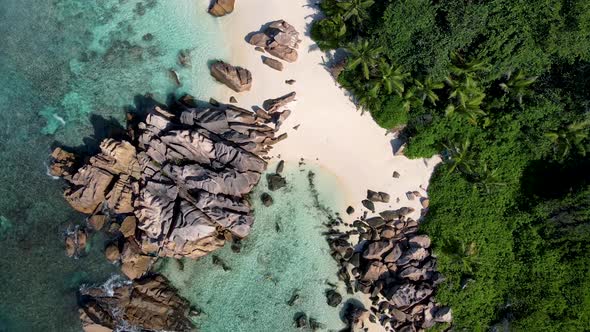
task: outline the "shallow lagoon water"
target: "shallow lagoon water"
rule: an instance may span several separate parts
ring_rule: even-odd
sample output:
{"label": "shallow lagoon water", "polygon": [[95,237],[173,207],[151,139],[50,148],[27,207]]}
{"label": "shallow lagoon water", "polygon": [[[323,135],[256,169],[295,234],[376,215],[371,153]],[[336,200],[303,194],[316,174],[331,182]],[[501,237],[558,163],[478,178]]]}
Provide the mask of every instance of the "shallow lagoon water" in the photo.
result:
{"label": "shallow lagoon water", "polygon": [[[324,207],[343,212],[343,198],[336,178],[325,170],[315,166],[299,166],[295,164],[285,164],[286,187],[274,192],[268,191],[266,180],[262,180],[251,196],[256,218],[251,234],[243,241],[241,253],[233,253],[228,244],[222,249],[198,261],[184,260],[182,270],[176,262],[169,260],[164,263],[161,270],[179,288],[180,292],[203,311],[197,322],[199,329],[204,332],[231,331],[297,331],[293,324],[293,317],[302,311],[326,326],[324,330],[339,330],[344,327],[340,319],[340,309],[327,306],[325,292],[331,286],[327,283],[338,283],[337,275],[338,265],[329,253],[329,247],[322,233],[327,228],[323,225],[335,214]],[[270,192],[275,204],[265,208],[259,198],[262,192]],[[220,266],[212,263],[215,254],[230,268],[226,271]],[[291,307],[287,304],[296,291],[300,297]],[[314,174],[312,187],[308,178],[310,170]],[[312,188],[316,190],[317,197],[316,201]],[[274,172],[274,164],[268,168]]]}
{"label": "shallow lagoon water", "polygon": [[[76,260],[66,257],[63,245],[63,232],[72,225],[82,223],[85,217],[73,211],[62,198],[62,183],[46,175],[46,164],[52,145],[78,146],[84,143],[95,144],[115,125],[124,119],[126,107],[133,106],[135,96],[149,92],[162,102],[169,93],[180,94],[186,92],[205,99],[216,86],[208,75],[206,59],[223,56],[226,51],[216,38],[220,30],[217,22],[205,12],[207,0],[101,0],[91,1],[69,0],[0,0],[0,304],[0,331],[79,331],[75,293],[80,284],[104,281],[119,269],[107,263],[102,254],[102,240],[94,237],[87,257]],[[177,63],[177,54],[182,48],[191,50],[192,68],[181,68]],[[178,88],[168,74],[171,67],[180,73],[182,86]]]}

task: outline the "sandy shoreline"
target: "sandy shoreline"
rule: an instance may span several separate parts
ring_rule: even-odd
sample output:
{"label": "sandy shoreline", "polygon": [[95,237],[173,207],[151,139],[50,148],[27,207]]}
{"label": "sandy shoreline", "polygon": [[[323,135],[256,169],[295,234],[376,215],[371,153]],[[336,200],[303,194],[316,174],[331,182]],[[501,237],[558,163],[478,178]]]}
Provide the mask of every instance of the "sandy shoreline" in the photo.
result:
{"label": "sandy shoreline", "polygon": [[[220,23],[227,36],[231,64],[245,67],[253,73],[253,85],[251,91],[237,94],[227,89],[215,98],[226,103],[230,96],[236,96],[239,106],[250,109],[253,105],[260,105],[264,99],[279,97],[293,91],[297,92],[296,101],[288,106],[293,112],[280,130],[289,134],[288,138],[273,147],[271,155],[289,162],[298,162],[303,158],[307,164],[314,162],[333,173],[339,179],[346,198],[346,205],[352,205],[358,211],[353,216],[358,216],[362,207],[360,203],[366,196],[367,189],[388,192],[392,198],[390,204],[376,204],[376,210],[406,206],[415,207],[417,218],[420,205],[419,200],[407,201],[405,192],[417,190],[424,193],[420,188],[427,188],[430,176],[438,158],[427,160],[410,160],[402,156],[394,156],[392,146],[393,134],[386,134],[386,130],[379,127],[367,113],[362,116],[322,64],[324,53],[319,50],[308,35],[309,25],[317,13],[316,9],[307,5],[307,0],[271,1],[263,0],[238,1],[234,13],[220,19]],[[265,66],[261,60],[262,54],[245,41],[245,35],[260,30],[261,26],[271,21],[283,19],[294,26],[300,33],[299,59],[294,63],[284,63],[285,69],[280,72]],[[394,170],[401,174],[400,178],[392,178]],[[284,82],[290,79],[296,80],[295,84],[289,85]],[[299,124],[298,130],[292,128]],[[400,202],[395,202],[399,196]]]}

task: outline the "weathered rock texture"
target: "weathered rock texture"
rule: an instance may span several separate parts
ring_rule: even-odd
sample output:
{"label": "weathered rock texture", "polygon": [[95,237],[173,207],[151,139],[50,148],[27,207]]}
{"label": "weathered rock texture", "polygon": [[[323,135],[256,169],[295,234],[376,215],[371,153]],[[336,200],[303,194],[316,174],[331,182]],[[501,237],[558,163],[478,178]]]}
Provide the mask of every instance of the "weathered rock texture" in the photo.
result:
{"label": "weathered rock texture", "polygon": [[[155,106],[141,119],[129,118],[128,136],[123,140],[106,139],[100,143],[100,152],[88,159],[57,148],[52,154],[51,174],[65,179],[68,184],[63,196],[75,210],[91,215],[87,221],[90,229],[106,231],[112,237],[105,249],[105,256],[110,261],[121,265],[122,272],[133,281],[110,290],[96,288],[82,289],[82,318],[88,330],[101,327],[123,331],[130,326],[139,326],[141,331],[169,330],[174,331],[189,331],[190,322],[186,319],[187,303],[168,288],[164,279],[158,276],[146,277],[157,257],[199,258],[223,246],[226,241],[236,242],[248,235],[253,221],[250,205],[245,197],[259,181],[268,164],[259,156],[268,153],[271,146],[287,136],[274,137],[277,129],[290,112],[276,105],[269,111],[259,109],[255,113],[232,105],[221,105],[209,108],[195,108],[191,97],[187,96],[171,111]],[[84,250],[87,234],[77,229],[66,237],[67,254],[75,256]]]}
{"label": "weathered rock texture", "polygon": [[83,287],[80,291],[80,316],[85,331],[110,331],[114,330],[121,331],[196,331],[192,323],[188,318],[191,313],[190,303],[176,294],[176,290],[170,287],[166,279],[161,276],[154,276],[132,281],[115,281],[111,280],[100,287]]}
{"label": "weathered rock texture", "polygon": [[263,48],[270,54],[288,62],[295,62],[298,57],[297,49],[301,41],[299,38],[299,34],[294,27],[283,20],[277,20],[279,21],[270,22],[264,31],[255,33],[249,37],[248,42],[254,46]]}
{"label": "weathered rock texture", "polygon": [[70,163],[75,164],[76,157],[59,149],[53,153],[52,175],[63,176],[70,183],[63,196],[78,211],[96,216],[103,214],[111,215],[119,222],[118,231],[126,238],[125,244],[120,246],[123,271],[131,278],[140,277],[151,265],[151,256],[181,257],[198,258],[222,246],[226,239],[243,238],[249,233],[253,220],[249,204],[244,198],[258,182],[267,163],[258,156],[266,153],[280,138],[275,138],[275,129],[283,118],[280,111],[254,113],[231,105],[205,109],[185,108],[175,113],[156,107],[133,129],[128,141],[104,140],[100,145],[100,153],[90,158],[87,163],[76,170],[69,170]]}
{"label": "weathered rock texture", "polygon": [[210,14],[217,17],[224,16],[233,12],[235,5],[235,0],[216,0],[212,5],[209,10]]}
{"label": "weathered rock texture", "polygon": [[[452,312],[450,308],[440,307],[435,301],[433,295],[436,286],[444,279],[435,269],[437,263],[430,250],[431,241],[427,235],[418,235],[418,221],[408,218],[408,214],[413,212],[413,208],[401,208],[397,210],[382,211],[380,215],[354,221],[353,225],[355,229],[343,233],[334,229],[326,234],[332,251],[332,256],[342,265],[338,276],[347,286],[349,293],[359,291],[369,295],[372,302],[371,315],[367,314],[369,319],[395,331],[422,331],[431,327],[436,323],[450,323],[452,319]],[[350,323],[353,329],[362,329],[367,327],[361,318]],[[384,201],[382,194],[369,191],[368,196],[378,201]]]}
{"label": "weathered rock texture", "polygon": [[241,67],[235,67],[222,61],[218,61],[211,65],[210,72],[213,77],[218,81],[224,84],[233,90],[237,92],[249,91],[251,89],[252,81],[252,76],[250,71]]}
{"label": "weathered rock texture", "polygon": [[283,69],[283,63],[278,60],[263,56],[262,58],[262,62],[266,65],[278,71],[282,71]]}

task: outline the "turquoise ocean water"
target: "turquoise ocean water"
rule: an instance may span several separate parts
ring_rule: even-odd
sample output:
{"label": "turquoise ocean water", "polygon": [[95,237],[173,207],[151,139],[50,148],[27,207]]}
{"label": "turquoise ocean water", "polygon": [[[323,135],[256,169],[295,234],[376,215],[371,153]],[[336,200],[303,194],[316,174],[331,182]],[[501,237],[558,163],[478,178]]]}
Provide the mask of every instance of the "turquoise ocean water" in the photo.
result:
{"label": "turquoise ocean water", "polygon": [[[214,253],[227,267],[213,264],[213,254],[198,261],[184,260],[182,265],[172,261],[163,262],[161,270],[181,290],[181,294],[186,297],[203,312],[197,321],[200,331],[207,332],[230,331],[256,332],[299,331],[293,324],[293,317],[302,311],[324,325],[324,330],[338,331],[344,327],[340,317],[340,309],[327,306],[325,292],[338,282],[336,261],[330,256],[329,247],[322,234],[327,228],[322,224],[328,222],[335,211],[343,211],[343,197],[336,178],[319,167],[286,164],[285,171],[288,186],[274,192],[267,191],[267,184],[264,179],[251,195],[256,217],[252,233],[243,242],[241,252],[236,254],[227,246]],[[264,207],[259,198],[264,191],[271,193],[275,204],[269,207]],[[299,299],[289,306],[293,294],[299,294]],[[314,174],[312,187],[309,182],[310,170]],[[274,166],[270,165],[269,170],[274,172]],[[317,195],[315,200],[313,187]],[[339,288],[341,294],[346,294]]]}
{"label": "turquoise ocean water", "polygon": [[[134,97],[149,92],[163,102],[168,94],[188,92],[204,100],[217,87],[208,74],[206,60],[228,56],[221,37],[220,23],[205,13],[208,0],[0,0],[0,332],[42,331],[59,332],[80,331],[75,293],[82,283],[102,282],[119,269],[103,259],[103,240],[94,235],[87,256],[76,260],[65,256],[63,234],[68,228],[84,221],[84,216],[73,212],[62,198],[62,183],[46,175],[46,163],[53,145],[79,146],[96,144],[114,125],[123,123],[125,109],[134,104]],[[286,169],[289,187],[273,194],[276,203],[270,208],[263,208],[257,198],[266,185],[262,184],[253,195],[257,220],[251,237],[244,241],[242,253],[236,254],[226,247],[217,254],[232,270],[225,271],[212,263],[212,256],[196,262],[185,262],[183,272],[174,264],[165,261],[161,270],[204,312],[197,322],[203,331],[290,331],[295,313],[302,311],[332,329],[341,327],[338,309],[326,306],[324,293],[328,282],[335,282],[337,266],[328,253],[328,246],[320,234],[328,215],[315,205],[307,175],[309,170],[290,165]],[[315,181],[321,203],[341,211],[337,181],[317,167]],[[192,67],[182,69],[176,61],[179,50],[189,50]],[[177,69],[183,86],[178,87],[170,76],[169,69]],[[296,291],[301,298],[292,307],[285,304]]]}
{"label": "turquoise ocean water", "polygon": [[[75,292],[81,283],[104,281],[118,269],[106,262],[101,253],[103,244],[99,238],[93,238],[88,256],[77,260],[66,257],[63,245],[63,233],[69,226],[82,223],[84,217],[72,211],[61,196],[62,184],[46,175],[46,162],[54,143],[77,147],[86,142],[93,143],[92,136],[97,133],[97,138],[108,132],[111,125],[123,121],[125,107],[133,105],[135,96],[149,92],[163,102],[167,94],[188,92],[205,99],[214,85],[208,74],[206,59],[225,56],[226,51],[219,40],[220,24],[206,13],[207,0],[0,0],[0,331],[54,331],[58,332],[81,331],[77,316]],[[182,49],[190,50],[192,68],[181,68],[177,63],[177,53]],[[178,71],[183,85],[178,88],[168,72],[172,67]]]}

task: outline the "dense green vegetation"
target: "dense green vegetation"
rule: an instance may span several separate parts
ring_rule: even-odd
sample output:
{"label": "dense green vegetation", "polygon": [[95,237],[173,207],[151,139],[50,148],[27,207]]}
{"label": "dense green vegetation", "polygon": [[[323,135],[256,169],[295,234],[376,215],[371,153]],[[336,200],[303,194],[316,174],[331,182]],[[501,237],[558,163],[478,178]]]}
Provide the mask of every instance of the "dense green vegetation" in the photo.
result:
{"label": "dense green vegetation", "polygon": [[312,36],[322,49],[344,48],[348,55],[345,67],[338,79],[340,84],[351,91],[360,107],[369,111],[380,125],[389,129],[405,124],[404,134],[408,140],[406,155],[410,157],[427,157],[439,153],[445,162],[434,173],[430,186],[431,208],[423,224],[423,231],[431,235],[439,258],[438,267],[447,279],[437,293],[437,300],[453,307],[455,328],[481,331],[497,324],[518,331],[583,331],[590,328],[590,2],[583,0],[500,0],[494,1],[418,0],[323,0],[320,5],[326,17],[313,23]]}

